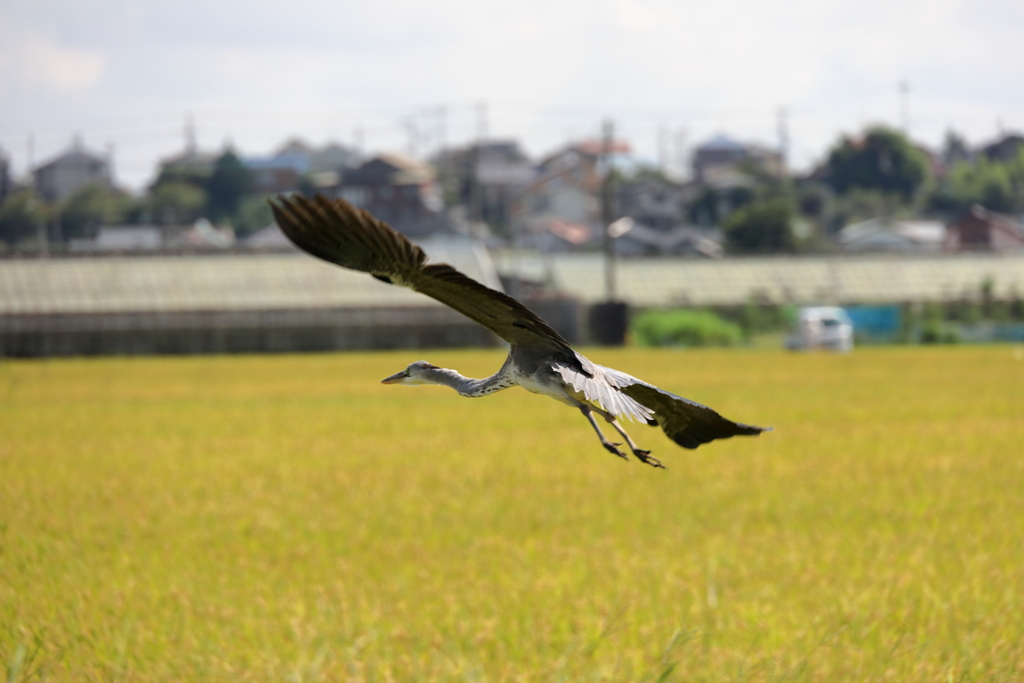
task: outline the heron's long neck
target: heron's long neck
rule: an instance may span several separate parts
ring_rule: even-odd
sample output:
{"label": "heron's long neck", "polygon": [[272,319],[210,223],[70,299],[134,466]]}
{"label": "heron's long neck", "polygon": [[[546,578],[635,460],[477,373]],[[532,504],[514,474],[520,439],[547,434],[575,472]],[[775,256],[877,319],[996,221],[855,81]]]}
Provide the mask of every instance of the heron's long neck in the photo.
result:
{"label": "heron's long neck", "polygon": [[444,368],[434,368],[423,374],[424,378],[433,383],[448,386],[456,390],[460,395],[468,397],[481,397],[508,388],[516,384],[507,368],[503,367],[499,372],[487,378],[477,379],[465,377],[455,370]]}

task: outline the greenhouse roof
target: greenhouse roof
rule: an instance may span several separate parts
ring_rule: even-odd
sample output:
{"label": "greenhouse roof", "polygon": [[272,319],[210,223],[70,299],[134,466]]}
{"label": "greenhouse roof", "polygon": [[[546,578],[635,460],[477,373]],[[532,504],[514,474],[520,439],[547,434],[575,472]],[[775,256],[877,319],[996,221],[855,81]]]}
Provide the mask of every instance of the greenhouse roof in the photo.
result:
{"label": "greenhouse roof", "polygon": [[[347,271],[299,253],[280,254],[54,258],[0,260],[0,315],[159,311],[270,310],[441,305],[408,289],[387,285],[361,273]],[[616,267],[617,297],[639,307],[667,307],[683,305],[737,305],[748,301],[837,304],[978,298],[982,282],[990,278],[996,298],[1024,295],[1024,255],[976,254],[932,257],[860,256],[771,257],[713,260],[644,258],[619,260]],[[545,255],[502,252],[491,255],[465,241],[446,240],[423,244],[432,262],[447,262],[490,287],[499,287],[496,272],[546,284],[587,304],[605,300],[604,263],[601,254]]]}

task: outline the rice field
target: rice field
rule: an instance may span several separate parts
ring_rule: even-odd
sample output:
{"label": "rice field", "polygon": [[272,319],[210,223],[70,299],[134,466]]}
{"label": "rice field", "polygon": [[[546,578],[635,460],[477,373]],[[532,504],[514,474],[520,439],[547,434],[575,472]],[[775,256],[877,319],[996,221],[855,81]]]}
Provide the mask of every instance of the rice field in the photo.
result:
{"label": "rice field", "polygon": [[480,377],[496,370],[504,356],[497,350],[286,356],[152,358],[0,362],[0,658],[8,681],[818,681],[1024,681],[1024,349],[1011,346],[860,349],[848,356],[752,351],[589,350],[591,358],[712,406],[734,419],[777,427],[774,432],[683,451],[652,428],[634,424],[630,433],[670,467],[664,472],[605,453],[579,412],[518,389],[471,401],[440,387],[382,386],[378,381],[420,357]]}

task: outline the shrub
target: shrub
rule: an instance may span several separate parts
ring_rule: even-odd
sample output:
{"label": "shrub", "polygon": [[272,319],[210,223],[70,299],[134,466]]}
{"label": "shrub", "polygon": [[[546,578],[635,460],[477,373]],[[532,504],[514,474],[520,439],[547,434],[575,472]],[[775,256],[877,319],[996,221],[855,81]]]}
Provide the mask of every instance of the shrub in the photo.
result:
{"label": "shrub", "polygon": [[677,310],[651,310],[643,312],[635,318],[632,324],[632,332],[637,343],[642,346],[729,346],[739,343],[742,338],[742,330],[738,325],[725,321],[713,312],[702,310]]}
{"label": "shrub", "polygon": [[736,321],[740,326],[744,334],[748,339],[758,334],[791,329],[796,323],[797,315],[796,306],[780,306],[772,304],[759,304],[752,302],[748,302],[737,312]]}
{"label": "shrub", "polygon": [[731,252],[742,253],[767,253],[785,251],[793,251],[795,242],[792,228],[795,212],[792,203],[785,199],[777,198],[758,202],[753,202],[734,211],[725,221],[722,226],[725,233],[727,246]]}

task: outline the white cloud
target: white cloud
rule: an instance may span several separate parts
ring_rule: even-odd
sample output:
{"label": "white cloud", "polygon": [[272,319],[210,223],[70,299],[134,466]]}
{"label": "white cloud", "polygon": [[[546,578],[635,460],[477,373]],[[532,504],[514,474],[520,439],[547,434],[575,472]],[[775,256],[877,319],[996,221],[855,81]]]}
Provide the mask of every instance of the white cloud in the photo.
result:
{"label": "white cloud", "polygon": [[450,0],[428,3],[417,0],[383,0],[371,3],[295,0],[285,9],[280,3],[134,0],[9,0],[12,10],[0,10],[0,144],[26,134],[10,121],[54,120],[64,141],[75,131],[116,141],[124,168],[145,169],[155,163],[154,142],[93,121],[124,117],[161,129],[164,154],[180,143],[181,117],[194,111],[203,144],[218,144],[229,136],[244,152],[265,153],[289,134],[350,140],[359,126],[371,148],[405,146],[411,120],[431,139],[441,134],[437,107],[447,105],[447,140],[466,140],[475,135],[475,102],[487,99],[491,133],[521,138],[535,154],[575,136],[597,132],[602,117],[612,115],[642,153],[653,156],[658,129],[686,130],[690,144],[718,131],[770,143],[775,141],[778,107],[788,107],[794,154],[801,165],[820,157],[841,131],[851,132],[871,121],[898,121],[897,83],[909,81],[912,133],[935,145],[951,124],[976,140],[994,134],[997,118],[1007,127],[1024,126],[1024,100],[1015,85],[1024,79],[1024,61],[1015,44],[1024,9],[1016,0],[855,0],[766,3],[755,0],[690,1],[666,0]]}
{"label": "white cloud", "polygon": [[102,78],[108,60],[101,50],[77,48],[61,44],[50,31],[28,26],[20,26],[0,15],[0,97],[4,98],[16,95],[31,97],[34,92],[73,94],[94,87]]}

